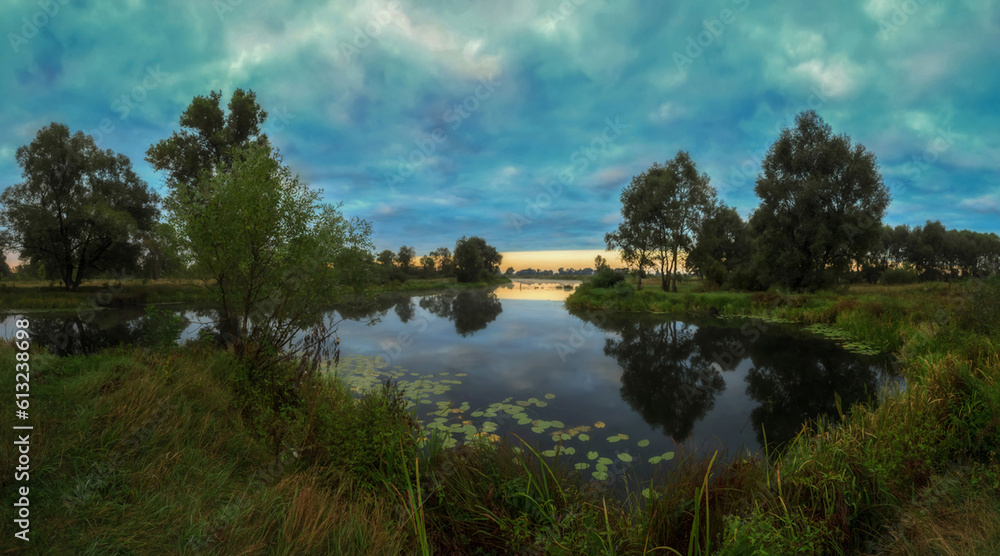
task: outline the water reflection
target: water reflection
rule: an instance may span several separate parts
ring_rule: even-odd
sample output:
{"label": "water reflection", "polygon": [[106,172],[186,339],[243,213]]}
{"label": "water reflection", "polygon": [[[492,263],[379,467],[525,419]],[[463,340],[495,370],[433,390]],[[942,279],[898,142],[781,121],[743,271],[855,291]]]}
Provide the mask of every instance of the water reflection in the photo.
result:
{"label": "water reflection", "polygon": [[456,332],[465,337],[485,328],[499,316],[503,309],[500,301],[492,291],[474,290],[466,290],[458,292],[451,291],[437,295],[420,298],[419,303],[420,307],[439,317],[453,321]]}
{"label": "water reflection", "polygon": [[150,322],[143,317],[144,313],[143,309],[120,309],[114,310],[91,311],[82,314],[78,312],[70,312],[21,315],[0,315],[0,320],[11,323],[14,318],[29,318],[32,343],[43,346],[51,353],[61,355],[87,354],[123,344],[142,344]]}
{"label": "water reflection", "polygon": [[688,439],[697,423],[714,409],[716,397],[727,389],[742,387],[755,405],[748,413],[759,445],[764,446],[765,432],[769,447],[778,447],[794,437],[806,421],[820,416],[837,418],[837,396],[844,411],[854,403],[872,401],[885,377],[882,368],[870,357],[862,357],[846,352],[830,342],[800,333],[791,328],[751,320],[737,327],[730,323],[689,321],[630,315],[576,315],[613,334],[605,343],[604,353],[615,359],[622,369],[620,396],[651,426],[660,428],[678,443]]}

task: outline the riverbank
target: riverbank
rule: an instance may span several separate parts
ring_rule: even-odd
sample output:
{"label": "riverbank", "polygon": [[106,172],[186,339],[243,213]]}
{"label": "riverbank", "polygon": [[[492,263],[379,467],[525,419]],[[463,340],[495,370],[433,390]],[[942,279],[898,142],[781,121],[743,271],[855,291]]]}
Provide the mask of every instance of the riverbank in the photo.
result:
{"label": "riverbank", "polygon": [[759,460],[720,471],[718,490],[727,486],[726,474],[736,472],[744,510],[732,512],[732,502],[716,503],[722,515],[710,520],[715,531],[724,526],[724,537],[749,540],[772,547],[773,553],[855,552],[899,554],[924,553],[994,554],[1000,550],[1000,350],[1000,282],[929,283],[900,286],[855,285],[838,292],[794,294],[725,292],[666,292],[646,286],[641,292],[628,285],[605,289],[583,285],[565,301],[572,310],[594,313],[619,311],[754,317],[829,327],[847,338],[893,354],[908,388],[885,398],[877,407],[858,406],[839,424],[819,423],[804,430],[785,453],[771,461]]}
{"label": "riverbank", "polygon": [[[392,388],[378,388],[357,399],[338,381],[311,382],[278,428],[262,427],[251,393],[241,389],[243,371],[230,354],[199,342],[167,349],[125,347],[87,356],[60,358],[31,351],[31,504],[33,545],[39,552],[200,551],[207,553],[337,553],[392,554],[420,552],[502,554],[533,552],[624,554],[657,552],[744,554],[877,553],[932,553],[995,554],[1000,542],[1000,462],[1000,398],[997,329],[979,329],[969,310],[991,305],[991,291],[932,284],[807,295],[698,293],[682,294],[603,292],[584,287],[573,303],[592,313],[619,301],[661,310],[738,314],[825,324],[895,352],[908,389],[874,407],[855,407],[840,426],[823,422],[803,432],[782,455],[733,459],[732,463],[679,453],[680,465],[641,494],[624,499],[587,487],[579,472],[528,449],[515,438],[495,439],[446,451],[441,433],[415,430]],[[2,490],[5,513],[17,500],[9,477]],[[15,360],[13,345],[0,344],[0,360]],[[3,374],[3,389],[14,391],[14,373]],[[13,535],[12,519],[3,519],[0,535]],[[15,439],[8,425],[0,438],[9,447]],[[288,442],[274,450],[273,431]]]}
{"label": "riverbank", "polygon": [[[50,286],[48,282],[7,282],[0,285],[0,312],[87,309],[101,308],[140,307],[150,304],[175,303],[207,303],[213,300],[202,280],[188,279],[168,279],[151,281],[132,280],[116,281],[102,280],[85,282],[75,291],[71,292],[57,286]],[[459,283],[452,278],[412,279],[405,282],[396,282],[374,287],[373,291],[377,294],[383,293],[428,291],[461,288],[483,288],[511,282],[506,277],[498,277],[494,280],[469,283]]]}

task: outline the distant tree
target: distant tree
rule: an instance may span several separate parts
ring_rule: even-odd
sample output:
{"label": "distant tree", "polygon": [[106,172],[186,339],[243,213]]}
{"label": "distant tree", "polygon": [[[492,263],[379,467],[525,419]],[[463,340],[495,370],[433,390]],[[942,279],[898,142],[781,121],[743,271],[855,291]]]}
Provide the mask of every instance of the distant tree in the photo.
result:
{"label": "distant tree", "polygon": [[141,265],[143,276],[154,280],[166,277],[182,275],[186,269],[186,263],[181,252],[181,246],[174,229],[169,223],[161,222],[154,225],[150,233],[143,238],[142,245]]}
{"label": "distant tree", "polygon": [[401,268],[405,272],[409,272],[411,263],[416,254],[415,250],[411,247],[405,245],[400,248],[396,258]]}
{"label": "distant tree", "polygon": [[[255,93],[251,90],[236,89],[228,104],[228,115],[220,106],[222,92],[211,91],[208,96],[196,96],[186,110],[181,114],[179,122],[182,131],[149,147],[146,153],[146,159],[155,170],[167,172],[166,184],[172,191],[189,186],[199,179],[202,172],[210,172],[231,162],[233,148],[254,144],[268,147],[268,138],[260,130],[268,115],[256,101]],[[173,195],[167,199],[172,205]]]}
{"label": "distant tree", "polygon": [[13,277],[13,272],[6,260],[6,255],[0,250],[0,280],[5,279],[9,279]]}
{"label": "distant tree", "polygon": [[426,275],[430,276],[434,273],[436,264],[434,259],[431,255],[426,255],[421,258],[420,262],[423,271]]}
{"label": "distant tree", "polygon": [[393,264],[396,258],[395,254],[390,250],[386,249],[379,253],[377,257],[378,262],[385,267],[391,267]]}
{"label": "distant tree", "polygon": [[476,236],[467,238],[463,236],[456,244],[454,252],[454,259],[457,282],[472,282],[489,279],[490,275],[498,272],[503,258],[494,247],[487,244],[485,240]]}
{"label": "distant tree", "polygon": [[448,247],[441,247],[431,252],[431,254],[438,262],[438,270],[444,275],[451,275],[454,271],[454,265],[451,252]]}
{"label": "distant tree", "polygon": [[595,272],[599,272],[603,268],[608,267],[607,260],[602,256],[598,254],[595,258],[595,266],[594,268]]}
{"label": "distant tree", "polygon": [[859,144],[853,145],[847,135],[833,136],[830,127],[813,110],[798,114],[795,129],[784,128],[764,159],[754,190],[762,202],[751,217],[750,224],[756,238],[756,247],[753,265],[759,281],[764,285],[775,284],[798,290],[812,290],[832,285],[872,248],[881,234],[882,218],[891,198],[879,172],[875,156]]}
{"label": "distant tree", "polygon": [[509,268],[505,271],[505,275],[507,276],[511,276],[515,274],[515,271],[513,267],[507,267]]}
{"label": "distant tree", "polygon": [[38,132],[32,143],[17,150],[16,159],[22,170],[23,182],[9,187],[0,196],[0,224],[7,229],[6,243],[19,249],[21,259],[42,262],[52,277],[61,280],[67,290],[75,291],[87,275],[112,269],[131,271],[137,268],[142,239],[152,228],[158,216],[158,197],[134,171],[128,158],[110,150],[100,151],[93,138],[80,132],[71,135],[68,126],[53,123]]}
{"label": "distant tree", "polygon": [[697,242],[685,258],[685,267],[689,270],[701,274],[710,285],[721,286],[727,284],[730,273],[749,264],[751,246],[752,242],[748,226],[740,217],[735,208],[721,204],[713,207],[702,221],[696,233]]}

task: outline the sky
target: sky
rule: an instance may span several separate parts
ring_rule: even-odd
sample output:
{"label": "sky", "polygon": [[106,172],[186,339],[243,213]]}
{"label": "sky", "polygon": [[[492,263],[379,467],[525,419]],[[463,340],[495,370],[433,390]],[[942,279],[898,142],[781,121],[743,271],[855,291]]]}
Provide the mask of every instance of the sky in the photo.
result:
{"label": "sky", "polygon": [[873,151],[894,198],[884,221],[892,225],[941,220],[946,227],[1000,233],[1000,3],[983,0],[865,0],[844,2],[588,0],[258,2],[239,0],[140,1],[3,0],[0,48],[0,189],[22,180],[14,153],[53,120],[94,136],[100,146],[128,155],[140,176],[163,195],[165,179],[144,160],[146,149],[179,129],[178,118],[195,96],[221,90],[225,102],[236,88],[252,89],[269,117],[264,130],[294,172],[348,214],[372,221],[377,250],[410,244],[420,254],[476,234],[503,252],[603,249],[603,236],[620,221],[619,193],[633,176],[685,149],[726,202],[747,218],[758,202],[752,189],[766,149],[801,110],[814,109],[834,130]]}

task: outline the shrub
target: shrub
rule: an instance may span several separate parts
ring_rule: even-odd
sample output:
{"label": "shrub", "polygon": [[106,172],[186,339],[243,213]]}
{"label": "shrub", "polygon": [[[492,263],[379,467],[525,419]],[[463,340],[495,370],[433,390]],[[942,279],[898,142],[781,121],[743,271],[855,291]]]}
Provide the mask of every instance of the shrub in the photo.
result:
{"label": "shrub", "polygon": [[972,331],[987,335],[996,333],[1000,328],[1000,275],[987,280],[978,280],[970,282],[968,286],[969,291],[967,304],[960,313],[960,320],[963,327]]}
{"label": "shrub", "polygon": [[590,278],[590,283],[593,287],[602,288],[608,288],[612,287],[620,282],[624,281],[626,277],[624,273],[610,269],[611,268],[603,267]]}

